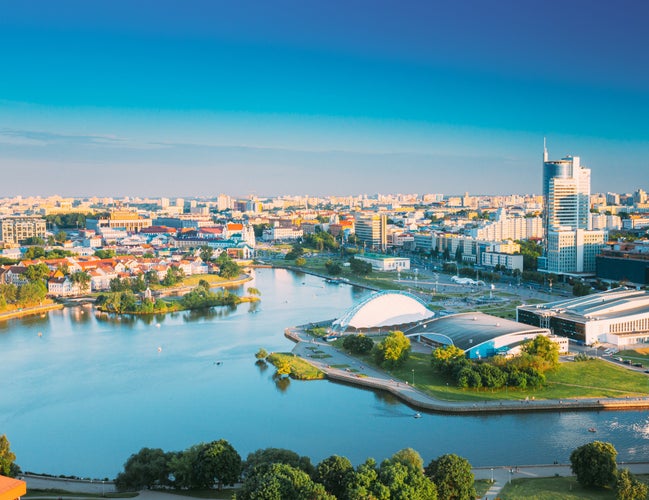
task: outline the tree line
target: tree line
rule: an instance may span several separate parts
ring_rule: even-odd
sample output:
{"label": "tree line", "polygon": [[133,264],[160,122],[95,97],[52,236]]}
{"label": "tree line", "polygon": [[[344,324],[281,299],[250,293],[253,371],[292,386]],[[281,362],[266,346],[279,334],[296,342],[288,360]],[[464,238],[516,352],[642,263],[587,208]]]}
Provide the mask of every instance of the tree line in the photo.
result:
{"label": "tree line", "polygon": [[420,454],[411,448],[400,450],[379,464],[372,457],[355,467],[345,456],[331,455],[314,466],[309,458],[286,449],[276,448],[261,449],[251,453],[244,461],[231,444],[222,439],[199,444],[179,452],[166,452],[161,449],[142,448],[139,452],[129,457],[116,479],[116,487],[121,491],[160,487],[186,489],[221,488],[241,483],[235,497],[240,500],[273,500],[298,499],[345,500],[366,499],[389,500],[393,499],[424,500],[446,499],[471,500],[475,498],[474,478],[469,461],[454,454],[442,455],[425,466]]}

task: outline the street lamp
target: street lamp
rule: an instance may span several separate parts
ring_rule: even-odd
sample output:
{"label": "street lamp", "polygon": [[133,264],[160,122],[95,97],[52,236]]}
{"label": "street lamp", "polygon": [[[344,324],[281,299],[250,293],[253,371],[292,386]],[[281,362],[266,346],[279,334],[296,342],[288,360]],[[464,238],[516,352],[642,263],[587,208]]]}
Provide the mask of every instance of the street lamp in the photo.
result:
{"label": "street lamp", "polygon": [[414,373],[415,375],[415,371],[414,369],[410,370],[412,371],[412,384],[413,388],[415,384]]}
{"label": "street lamp", "polygon": [[495,469],[491,468],[491,483],[495,482],[494,481],[494,470]]}

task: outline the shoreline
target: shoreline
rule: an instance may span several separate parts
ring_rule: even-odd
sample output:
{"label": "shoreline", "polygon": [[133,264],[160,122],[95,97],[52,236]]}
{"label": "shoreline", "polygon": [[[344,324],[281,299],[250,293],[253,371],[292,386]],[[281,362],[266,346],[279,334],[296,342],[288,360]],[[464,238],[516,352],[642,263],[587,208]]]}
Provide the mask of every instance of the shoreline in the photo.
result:
{"label": "shoreline", "polygon": [[[478,402],[454,401],[441,400],[423,392],[405,382],[394,380],[385,372],[377,368],[362,365],[359,360],[342,352],[328,344],[315,339],[304,340],[300,335],[296,327],[285,329],[285,336],[296,343],[291,352],[323,372],[328,380],[374,390],[382,390],[390,393],[414,409],[431,412],[450,414],[500,413],[585,411],[628,411],[649,409],[649,396],[632,398],[570,398],[558,400],[551,399],[489,400]],[[314,346],[326,351],[331,357],[324,362],[310,358],[308,348]],[[338,368],[333,368],[331,364],[361,365],[365,373],[361,374],[351,372]]]}
{"label": "shoreline", "polygon": [[20,318],[28,316],[38,315],[53,310],[63,309],[66,305],[59,303],[53,303],[44,305],[20,309],[8,312],[4,312],[0,313],[0,321],[4,321],[6,320]]}

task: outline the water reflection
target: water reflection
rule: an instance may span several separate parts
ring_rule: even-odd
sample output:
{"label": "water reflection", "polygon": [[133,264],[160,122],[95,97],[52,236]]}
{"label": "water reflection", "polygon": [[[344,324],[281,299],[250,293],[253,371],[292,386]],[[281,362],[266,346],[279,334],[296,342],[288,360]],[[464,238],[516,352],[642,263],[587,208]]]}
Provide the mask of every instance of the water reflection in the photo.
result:
{"label": "water reflection", "polygon": [[273,375],[273,381],[274,379],[276,389],[281,393],[286,393],[291,383],[291,379],[290,378],[285,376]]}

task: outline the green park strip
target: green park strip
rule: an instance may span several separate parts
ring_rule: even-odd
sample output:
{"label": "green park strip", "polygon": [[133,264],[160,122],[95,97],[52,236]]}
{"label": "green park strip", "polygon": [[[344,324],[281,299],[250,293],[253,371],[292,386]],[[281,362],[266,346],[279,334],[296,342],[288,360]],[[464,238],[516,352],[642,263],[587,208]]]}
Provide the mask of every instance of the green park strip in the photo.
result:
{"label": "green park strip", "polygon": [[[531,478],[515,479],[509,483],[500,491],[499,496],[502,500],[517,500],[523,498],[529,500],[616,500],[617,496],[614,488],[583,487],[577,481],[576,477],[553,477],[549,478]],[[635,477],[642,482],[649,483],[649,476],[645,475],[636,475]]]}
{"label": "green park strip", "polygon": [[220,491],[216,489],[177,490],[172,488],[163,490],[163,492],[179,496],[180,497],[186,497],[206,499],[229,500],[233,498],[242,490],[239,486],[234,488],[225,488]]}
{"label": "green park strip", "polygon": [[268,356],[267,360],[279,370],[282,366],[287,365],[290,367],[290,377],[299,380],[316,380],[324,378],[324,373],[303,359],[291,353],[273,353]]}
{"label": "green park strip", "polygon": [[[545,386],[536,390],[521,390],[507,387],[502,389],[462,389],[455,387],[452,382],[432,368],[430,355],[419,353],[411,353],[408,359],[400,366],[387,372],[396,380],[412,383],[414,377],[415,386],[420,390],[440,400],[474,402],[489,400],[518,400],[532,398],[544,400],[555,399],[612,397],[617,398],[645,396],[649,395],[649,379],[646,375],[600,360],[581,362],[561,363],[558,369],[546,373],[547,381]],[[371,355],[357,356],[362,362],[378,368]]]}
{"label": "green park strip", "polygon": [[107,493],[103,494],[99,493],[90,493],[72,492],[60,489],[29,489],[23,498],[35,497],[40,498],[48,497],[57,498],[63,497],[88,498],[135,498],[139,493],[135,492]]}

